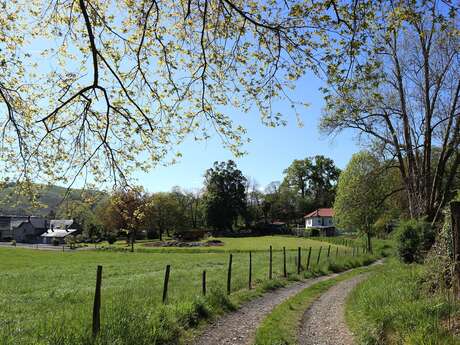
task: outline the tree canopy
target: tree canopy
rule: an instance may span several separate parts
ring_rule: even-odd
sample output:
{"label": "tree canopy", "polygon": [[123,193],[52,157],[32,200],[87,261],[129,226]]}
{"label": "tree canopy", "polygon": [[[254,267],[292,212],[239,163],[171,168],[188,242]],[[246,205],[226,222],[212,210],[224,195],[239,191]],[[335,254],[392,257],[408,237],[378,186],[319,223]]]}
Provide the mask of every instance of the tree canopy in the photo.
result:
{"label": "tree canopy", "polygon": [[181,211],[177,194],[173,193],[167,193],[164,192],[160,193],[155,193],[151,196],[148,199],[145,206],[145,224],[148,232],[153,231],[158,233],[161,241],[162,239],[162,234],[166,232],[168,236],[173,231],[184,225],[185,221],[185,212]]}
{"label": "tree canopy", "polygon": [[205,212],[208,225],[217,230],[232,230],[234,225],[240,216],[244,217],[246,212],[246,202],[245,185],[246,179],[233,161],[229,160],[228,162],[215,162],[214,167],[207,170],[205,174]]}
{"label": "tree canopy", "polygon": [[369,239],[371,235],[373,226],[383,212],[386,191],[384,179],[384,172],[378,160],[368,152],[361,152],[353,155],[345,170],[340,175],[334,207],[335,214],[334,219],[336,226],[340,229],[356,231],[367,234]]}
{"label": "tree canopy", "polygon": [[256,106],[265,125],[274,126],[284,123],[285,118],[272,107],[273,102],[282,97],[291,101],[294,108],[299,104],[286,93],[307,70],[319,70],[318,53],[329,45],[325,35],[331,30],[338,33],[351,30],[349,22],[361,9],[354,4],[334,0],[309,3],[297,1],[185,0],[176,1],[142,0],[116,0],[34,1],[2,1],[0,15],[0,125],[2,129],[0,163],[5,177],[21,180],[27,179],[71,183],[81,175],[101,182],[126,180],[134,169],[149,169],[173,153],[175,145],[189,135],[200,141],[217,132],[226,146],[240,154],[240,145],[246,140],[245,129],[234,120],[227,109],[237,109],[244,112]]}
{"label": "tree canopy", "polygon": [[460,44],[458,8],[453,2],[430,0],[426,1],[381,1],[369,2],[368,13],[361,18],[362,24],[353,35],[353,65],[343,64],[340,55],[345,50],[343,45],[338,46],[335,63],[328,69],[328,87],[324,89],[327,105],[322,122],[322,128],[329,132],[352,129],[357,131],[361,139],[371,142],[384,158],[398,167],[408,197],[410,216],[415,217],[425,216],[434,221],[439,218],[441,211],[454,192],[453,183],[460,165]]}
{"label": "tree canopy", "polygon": [[304,209],[301,211],[307,211],[321,207],[331,207],[334,200],[335,194],[335,190],[340,171],[335,165],[332,159],[326,157],[321,155],[307,158],[300,160],[294,160],[288,168],[284,171],[285,177],[283,181],[283,185],[289,188],[300,196],[304,205],[308,210]]}

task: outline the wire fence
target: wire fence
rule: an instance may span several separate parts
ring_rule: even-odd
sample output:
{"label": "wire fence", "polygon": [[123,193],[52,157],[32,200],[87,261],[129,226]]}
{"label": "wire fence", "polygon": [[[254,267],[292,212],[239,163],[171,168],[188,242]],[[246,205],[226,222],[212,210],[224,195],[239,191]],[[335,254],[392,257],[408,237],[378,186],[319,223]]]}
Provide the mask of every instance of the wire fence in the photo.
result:
{"label": "wire fence", "polygon": [[[299,278],[302,273],[319,271],[328,264],[332,262],[339,262],[344,258],[357,257],[367,254],[366,247],[346,247],[346,245],[334,245],[330,244],[319,248],[307,247],[299,247],[295,250],[285,250],[273,250],[272,245],[266,252],[256,251],[229,253],[226,266],[219,268],[226,270],[226,274],[212,275],[216,271],[204,267],[199,276],[187,278],[200,281],[200,285],[195,281],[191,284],[185,284],[185,286],[195,286],[195,295],[205,295],[212,290],[224,291],[228,294],[245,289],[251,289],[270,280],[281,279]],[[93,308],[93,336],[97,336],[100,329],[101,292],[103,266],[98,266]],[[167,264],[164,271],[163,286],[161,298],[162,303],[168,303],[171,290],[174,291],[175,287],[184,288],[184,282],[179,281],[174,275],[174,266]]]}

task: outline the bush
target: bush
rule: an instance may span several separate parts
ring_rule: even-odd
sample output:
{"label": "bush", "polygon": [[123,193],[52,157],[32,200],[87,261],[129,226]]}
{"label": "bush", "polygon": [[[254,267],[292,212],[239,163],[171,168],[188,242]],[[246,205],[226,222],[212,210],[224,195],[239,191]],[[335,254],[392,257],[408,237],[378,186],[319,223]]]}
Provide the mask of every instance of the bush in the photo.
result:
{"label": "bush", "polygon": [[152,228],[148,228],[150,229],[147,229],[147,239],[155,239],[159,237],[159,232]]}
{"label": "bush", "polygon": [[422,220],[408,220],[400,223],[396,230],[397,251],[399,256],[402,261],[408,263],[419,262],[423,259],[424,255],[431,247],[434,242],[434,232],[430,224]]}
{"label": "bush", "polygon": [[196,241],[200,240],[204,238],[207,232],[203,229],[192,229],[190,230],[177,230],[174,237],[177,239],[185,241]]}
{"label": "bush", "polygon": [[109,244],[114,244],[116,242],[117,238],[118,237],[114,234],[110,233],[106,235],[106,239]]}
{"label": "bush", "polygon": [[16,244],[16,240],[12,240],[11,243],[12,246],[16,246],[17,242]]}
{"label": "bush", "polygon": [[453,249],[451,215],[450,210],[446,209],[444,212],[444,224],[440,227],[434,244],[426,257],[425,262],[426,271],[425,276],[426,284],[431,292],[447,289],[451,287],[453,277],[452,275],[454,266],[453,257]]}
{"label": "bush", "polygon": [[311,236],[314,237],[318,237],[320,236],[320,232],[319,229],[314,228],[314,229],[311,230]]}
{"label": "bush", "polygon": [[65,244],[71,248],[72,249],[74,249],[76,244],[76,237],[72,235],[69,235],[65,237]]}

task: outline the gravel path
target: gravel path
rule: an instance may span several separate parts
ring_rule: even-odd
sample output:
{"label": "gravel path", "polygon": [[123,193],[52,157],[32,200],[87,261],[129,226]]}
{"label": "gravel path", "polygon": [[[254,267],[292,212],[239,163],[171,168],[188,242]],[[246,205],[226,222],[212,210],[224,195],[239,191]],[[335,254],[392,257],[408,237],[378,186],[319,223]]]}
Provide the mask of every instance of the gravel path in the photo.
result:
{"label": "gravel path", "polygon": [[302,282],[294,283],[285,288],[278,289],[274,291],[266,293],[262,296],[246,304],[240,309],[225,315],[217,320],[205,329],[205,331],[195,340],[194,345],[252,345],[256,330],[261,321],[272,311],[274,307],[308,287],[315,283],[336,277],[337,273],[332,275],[306,280]]}
{"label": "gravel path", "polygon": [[353,336],[346,325],[345,321],[344,308],[346,298],[353,288],[360,282],[365,279],[366,274],[362,274],[350,279],[342,282],[334,286],[326,292],[316,301],[311,306],[304,315],[301,329],[299,333],[299,344],[304,345],[354,345]]}

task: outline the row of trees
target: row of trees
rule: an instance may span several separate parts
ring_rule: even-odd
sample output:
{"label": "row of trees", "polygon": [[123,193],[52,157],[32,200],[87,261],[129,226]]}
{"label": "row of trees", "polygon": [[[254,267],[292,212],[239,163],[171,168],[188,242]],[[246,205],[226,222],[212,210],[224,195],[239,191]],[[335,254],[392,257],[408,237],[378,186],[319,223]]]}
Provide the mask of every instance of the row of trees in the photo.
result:
{"label": "row of trees", "polygon": [[108,237],[122,233],[132,238],[137,237],[141,230],[145,230],[150,238],[160,238],[191,229],[207,229],[217,231],[232,231],[244,228],[251,229],[275,221],[281,221],[291,224],[301,222],[304,214],[318,207],[332,206],[339,170],[330,159],[323,156],[318,156],[294,161],[284,172],[284,180],[280,182],[272,182],[262,191],[255,180],[244,176],[233,161],[214,163],[213,167],[207,170],[204,175],[204,187],[200,190],[185,190],[175,186],[170,192],[146,193],[140,186],[127,189],[118,189],[109,195],[94,193],[83,200],[69,200],[58,209],[56,217],[74,217],[83,227],[87,237]]}

